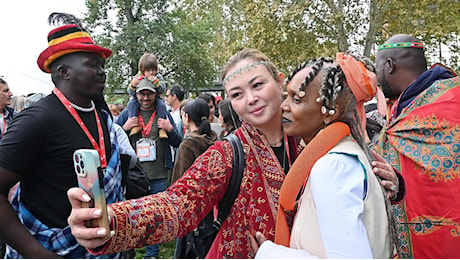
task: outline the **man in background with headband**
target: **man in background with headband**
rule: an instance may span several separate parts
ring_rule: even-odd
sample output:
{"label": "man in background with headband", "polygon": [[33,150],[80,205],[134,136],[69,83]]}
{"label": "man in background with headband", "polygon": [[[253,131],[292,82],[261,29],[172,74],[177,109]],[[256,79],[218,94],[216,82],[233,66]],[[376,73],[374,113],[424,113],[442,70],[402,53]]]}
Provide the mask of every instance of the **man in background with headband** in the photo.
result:
{"label": "man in background with headband", "polygon": [[443,66],[436,65],[427,70],[427,64],[422,43],[410,35],[400,34],[392,37],[382,45],[380,45],[376,60],[378,80],[386,97],[395,100],[390,110],[389,123],[383,130],[375,149],[402,174],[406,183],[406,191],[405,199],[402,203],[394,205],[393,211],[396,215],[397,232],[403,254],[399,258],[460,258],[460,196],[460,117],[458,113],[460,109],[460,81],[452,71]]}

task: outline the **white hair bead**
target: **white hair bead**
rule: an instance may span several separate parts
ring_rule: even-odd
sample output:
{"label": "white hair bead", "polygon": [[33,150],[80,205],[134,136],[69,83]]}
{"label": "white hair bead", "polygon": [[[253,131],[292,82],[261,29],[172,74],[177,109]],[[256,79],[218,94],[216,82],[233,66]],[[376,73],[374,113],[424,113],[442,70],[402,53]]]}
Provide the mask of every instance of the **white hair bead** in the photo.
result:
{"label": "white hair bead", "polygon": [[325,106],[322,106],[321,108],[321,112],[322,114],[326,114],[327,112],[327,110]]}

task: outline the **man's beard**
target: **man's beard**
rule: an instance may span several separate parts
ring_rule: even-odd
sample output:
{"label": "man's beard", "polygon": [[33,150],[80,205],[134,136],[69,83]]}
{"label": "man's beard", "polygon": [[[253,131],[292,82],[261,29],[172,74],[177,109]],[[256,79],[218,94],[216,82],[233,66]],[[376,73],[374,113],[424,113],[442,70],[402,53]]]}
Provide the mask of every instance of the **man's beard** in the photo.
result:
{"label": "man's beard", "polygon": [[399,95],[395,93],[394,92],[389,85],[386,80],[386,79],[383,78],[379,80],[379,84],[382,88],[382,92],[384,93],[385,97],[390,99],[394,99],[398,98]]}

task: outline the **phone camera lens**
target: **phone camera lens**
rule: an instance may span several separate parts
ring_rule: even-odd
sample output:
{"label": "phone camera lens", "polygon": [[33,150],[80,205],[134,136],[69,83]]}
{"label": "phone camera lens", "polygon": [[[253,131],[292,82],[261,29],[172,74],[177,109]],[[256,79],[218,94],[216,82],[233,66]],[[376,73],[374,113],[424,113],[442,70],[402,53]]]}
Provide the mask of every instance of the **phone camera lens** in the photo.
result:
{"label": "phone camera lens", "polygon": [[79,162],[79,158],[78,155],[75,155],[75,160],[77,164]]}
{"label": "phone camera lens", "polygon": [[85,168],[84,163],[84,161],[81,161],[80,164],[82,169],[84,169]]}
{"label": "phone camera lens", "polygon": [[76,168],[78,173],[81,173],[81,169],[79,165],[77,165]]}

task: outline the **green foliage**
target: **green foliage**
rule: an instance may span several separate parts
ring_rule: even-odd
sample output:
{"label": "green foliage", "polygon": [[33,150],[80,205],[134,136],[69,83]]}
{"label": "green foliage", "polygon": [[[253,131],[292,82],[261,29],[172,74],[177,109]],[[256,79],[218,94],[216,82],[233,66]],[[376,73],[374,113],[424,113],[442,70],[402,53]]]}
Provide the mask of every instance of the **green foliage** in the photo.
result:
{"label": "green foliage", "polygon": [[[158,256],[159,259],[173,259],[174,257],[175,248],[176,244],[176,240],[175,240],[168,242],[161,245],[160,250],[160,252]],[[139,249],[135,249],[136,255],[135,254],[135,259],[144,259],[144,256],[146,252],[145,248],[141,248]]]}
{"label": "green foliage", "polygon": [[138,60],[143,53],[150,52],[157,56],[160,66],[160,71],[167,82],[176,82],[187,88],[208,85],[217,73],[213,60],[208,53],[207,46],[211,37],[208,29],[209,25],[208,21],[197,22],[187,21],[185,13],[180,9],[175,8],[174,2],[163,0],[152,1],[144,0],[108,0],[94,1],[90,0],[86,2],[88,9],[88,13],[85,19],[99,43],[113,51],[113,55],[107,60],[106,68],[108,73],[106,94],[112,94],[115,89],[126,89],[133,76],[138,72]]}
{"label": "green foliage", "polygon": [[460,23],[459,19],[460,13],[460,1],[454,0],[440,0],[436,1],[426,0],[412,0],[410,1],[396,1],[392,4],[392,8],[385,9],[384,15],[386,24],[385,28],[386,32],[382,38],[380,44],[393,35],[401,33],[410,34],[419,39],[426,44],[428,55],[432,63],[437,62],[441,62],[457,71],[460,71],[459,62],[460,55],[459,50],[459,39]]}
{"label": "green foliage", "polygon": [[318,56],[332,54],[332,52],[327,51],[324,54],[324,49],[318,48],[320,44],[311,32],[307,31],[301,23],[295,21],[302,21],[302,13],[295,12],[296,8],[292,8],[295,4],[290,5],[275,1],[260,1],[256,2],[246,0],[244,4],[245,6],[245,14],[248,18],[247,33],[247,45],[260,50],[267,54],[279,67],[283,71],[287,73],[295,66],[302,62]]}
{"label": "green foliage", "polygon": [[[350,50],[355,53],[371,57],[376,53],[376,44],[381,44],[392,35],[399,33],[407,33],[419,38],[427,44],[428,53],[442,62],[458,70],[460,59],[458,33],[460,25],[458,19],[460,7],[460,2],[456,0],[412,0],[408,1],[386,0],[309,0],[305,1],[283,0],[151,0],[87,0],[88,12],[85,20],[99,43],[113,50],[114,54],[107,62],[108,79],[106,92],[110,97],[116,88],[125,90],[133,75],[137,73],[138,58],[145,52],[155,53],[162,67],[160,71],[169,83],[177,82],[187,89],[211,86],[218,75],[219,70],[231,55],[243,48],[256,48],[267,54],[284,73],[289,73],[293,67],[304,61],[321,56],[334,56],[336,52]],[[443,48],[445,52],[439,52],[439,45]]]}
{"label": "green foliage", "polygon": [[213,57],[217,65],[221,67],[231,55],[243,48],[256,48],[263,52],[284,72],[288,73],[297,64],[320,55],[330,55],[336,52],[334,46],[330,41],[324,41],[320,44],[312,33],[306,30],[301,22],[303,13],[297,12],[297,2],[265,0],[254,1],[250,0],[228,1],[217,0],[213,1],[186,0],[184,7],[191,19],[210,19],[214,22],[211,30],[214,32],[210,49],[210,53]]}

